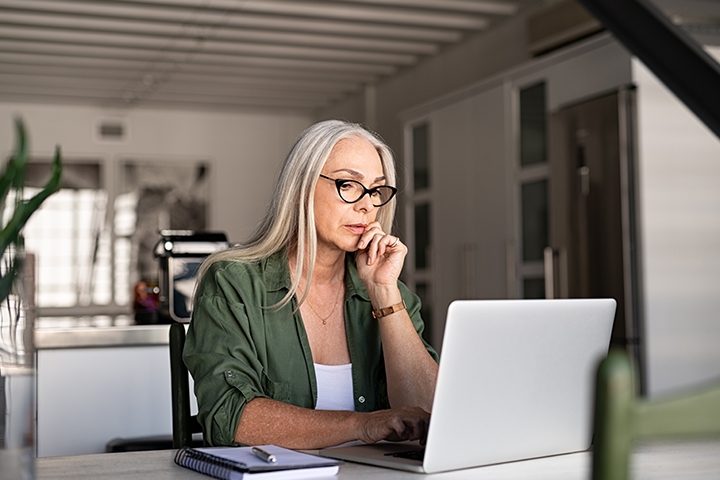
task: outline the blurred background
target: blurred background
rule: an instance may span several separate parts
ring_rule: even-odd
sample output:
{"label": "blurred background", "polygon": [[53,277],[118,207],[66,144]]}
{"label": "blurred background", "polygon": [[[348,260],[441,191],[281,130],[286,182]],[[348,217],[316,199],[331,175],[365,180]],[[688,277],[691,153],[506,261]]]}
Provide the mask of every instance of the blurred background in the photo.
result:
{"label": "blurred background", "polygon": [[[54,145],[61,144],[65,166],[63,187],[26,226],[26,248],[37,256],[38,453],[42,456],[100,451],[112,437],[168,433],[170,413],[154,403],[168,396],[166,330],[134,324],[134,288],[141,283],[151,292],[161,279],[153,251],[161,230],[222,231],[231,243],[244,241],[264,213],[280,164],[295,137],[311,123],[332,117],[358,122],[379,133],[394,150],[400,177],[396,231],[410,248],[403,280],[423,298],[428,340],[441,350],[446,308],[455,299],[614,297],[619,303],[612,343],[628,349],[640,367],[643,393],[658,396],[720,376],[720,141],[634,52],[577,2],[565,0],[104,0],[0,0],[0,154],[5,162],[13,148],[13,119],[22,116],[30,134],[32,160],[27,178],[28,194],[47,180]],[[647,3],[678,36],[693,43],[705,60],[720,58],[720,2],[708,0],[655,0]],[[68,431],[68,404],[77,404],[85,419],[75,441],[58,440]],[[684,64],[658,41],[657,55],[681,70]],[[635,35],[652,41],[655,33],[639,22]]]}

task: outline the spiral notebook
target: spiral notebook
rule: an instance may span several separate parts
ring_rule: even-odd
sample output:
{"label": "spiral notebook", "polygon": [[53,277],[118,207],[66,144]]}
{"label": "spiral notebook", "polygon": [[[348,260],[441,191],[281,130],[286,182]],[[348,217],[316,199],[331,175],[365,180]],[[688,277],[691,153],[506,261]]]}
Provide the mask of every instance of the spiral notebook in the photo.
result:
{"label": "spiral notebook", "polygon": [[327,477],[337,475],[339,468],[340,461],[320,457],[272,445],[268,445],[260,447],[277,458],[276,463],[268,463],[253,454],[251,447],[216,447],[198,448],[182,447],[175,455],[175,463],[183,467],[223,480],[239,480],[244,478],[277,480]]}

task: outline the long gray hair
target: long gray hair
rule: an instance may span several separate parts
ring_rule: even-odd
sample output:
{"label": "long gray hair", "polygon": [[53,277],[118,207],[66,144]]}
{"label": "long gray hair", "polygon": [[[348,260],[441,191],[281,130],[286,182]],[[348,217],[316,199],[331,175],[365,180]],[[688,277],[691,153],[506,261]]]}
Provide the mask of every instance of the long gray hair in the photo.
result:
{"label": "long gray hair", "polygon": [[[360,125],[339,120],[328,120],[314,124],[299,135],[284,161],[269,208],[256,231],[246,243],[211,255],[202,265],[200,272],[201,277],[213,263],[224,260],[243,261],[256,261],[267,257],[283,249],[295,249],[297,258],[291,290],[276,306],[281,307],[287,304],[295,293],[303,276],[307,279],[306,286],[311,284],[317,249],[317,234],[314,215],[314,192],[321,172],[332,150],[340,140],[353,137],[360,137],[369,141],[378,151],[387,185],[396,185],[396,179],[393,155],[388,146],[377,136]],[[393,198],[389,203],[378,209],[377,220],[385,232],[391,232],[397,200]],[[304,301],[308,291],[306,287],[299,304]]]}

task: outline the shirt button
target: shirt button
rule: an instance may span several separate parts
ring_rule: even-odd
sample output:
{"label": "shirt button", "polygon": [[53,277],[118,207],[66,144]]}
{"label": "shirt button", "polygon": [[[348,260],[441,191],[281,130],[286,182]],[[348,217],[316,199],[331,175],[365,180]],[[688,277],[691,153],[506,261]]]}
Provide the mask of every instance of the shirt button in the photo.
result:
{"label": "shirt button", "polygon": [[365,401],[365,397],[363,396],[362,396],[358,397],[359,404],[360,403],[364,403]]}

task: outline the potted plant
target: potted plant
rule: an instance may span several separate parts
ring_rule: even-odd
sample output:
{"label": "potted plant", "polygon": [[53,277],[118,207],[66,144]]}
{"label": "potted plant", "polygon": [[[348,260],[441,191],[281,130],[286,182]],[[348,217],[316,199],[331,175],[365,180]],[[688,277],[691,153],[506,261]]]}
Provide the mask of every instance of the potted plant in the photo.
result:
{"label": "potted plant", "polygon": [[2,478],[34,478],[34,371],[33,326],[24,311],[28,299],[23,299],[22,281],[25,255],[22,229],[30,217],[48,197],[59,190],[62,171],[61,157],[59,147],[55,152],[50,180],[40,191],[29,199],[25,199],[23,190],[28,153],[26,132],[22,120],[16,120],[17,144],[15,152],[8,160],[0,177],[0,426],[0,463],[2,467]]}

